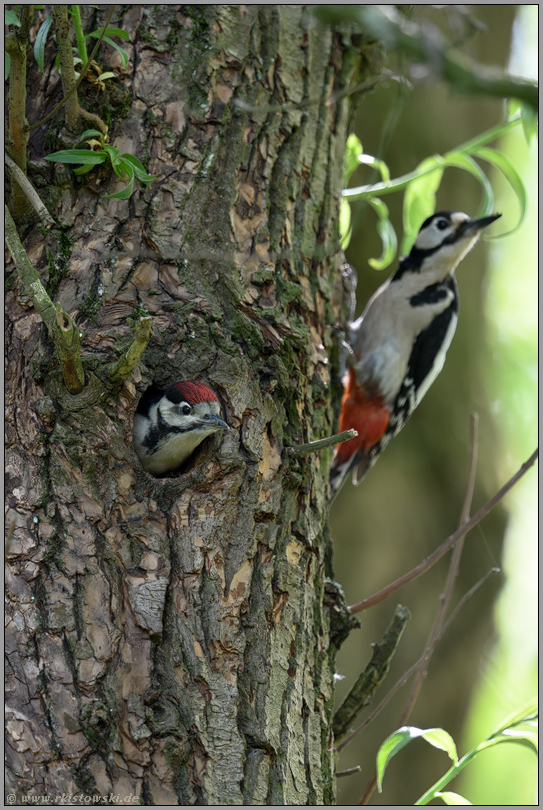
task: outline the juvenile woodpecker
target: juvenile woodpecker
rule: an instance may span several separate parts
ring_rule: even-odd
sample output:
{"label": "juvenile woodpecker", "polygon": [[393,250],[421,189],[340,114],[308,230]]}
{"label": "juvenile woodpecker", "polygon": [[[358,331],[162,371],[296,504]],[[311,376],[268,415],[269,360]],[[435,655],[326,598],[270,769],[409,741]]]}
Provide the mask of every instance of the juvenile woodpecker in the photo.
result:
{"label": "juvenile woodpecker", "polygon": [[477,241],[482,230],[499,218],[500,213],[474,220],[462,212],[441,212],[429,217],[422,225],[410,254],[400,259],[399,268],[373,295],[361,316],[349,326],[350,355],[344,380],[344,390],[339,421],[340,432],[353,428],[358,431],[358,436],[336,447],[331,468],[330,479],[334,493],[340,489],[349,471],[353,469],[353,485],[359,483],[387,444],[402,428],[441,370],[457,325],[459,302],[454,270]]}
{"label": "juvenile woodpecker", "polygon": [[143,468],[148,472],[157,477],[163,476],[179,467],[205,438],[221,429],[228,429],[228,425],[219,417],[220,406],[216,396],[204,383],[184,381],[175,383],[164,391],[152,387],[145,392],[140,400],[134,417],[133,430],[133,440],[134,448]]}

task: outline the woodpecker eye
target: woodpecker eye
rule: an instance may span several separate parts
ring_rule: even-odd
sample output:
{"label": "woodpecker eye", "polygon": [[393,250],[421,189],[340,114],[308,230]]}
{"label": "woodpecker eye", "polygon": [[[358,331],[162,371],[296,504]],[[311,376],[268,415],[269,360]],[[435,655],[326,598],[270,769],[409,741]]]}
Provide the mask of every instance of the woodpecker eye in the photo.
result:
{"label": "woodpecker eye", "polygon": [[182,413],[185,415],[189,415],[191,412],[191,408],[188,404],[184,404],[181,409]]}
{"label": "woodpecker eye", "polygon": [[449,223],[444,219],[439,219],[436,223],[436,227],[441,231],[445,230],[449,225]]}

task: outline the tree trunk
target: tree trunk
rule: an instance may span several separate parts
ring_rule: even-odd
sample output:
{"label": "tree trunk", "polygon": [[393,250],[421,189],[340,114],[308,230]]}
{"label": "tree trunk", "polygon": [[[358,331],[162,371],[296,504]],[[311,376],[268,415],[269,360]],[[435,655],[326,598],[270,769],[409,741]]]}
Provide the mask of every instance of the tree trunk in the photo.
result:
{"label": "tree trunk", "polygon": [[[325,579],[332,574],[326,531],[328,452],[299,461],[285,460],[284,448],[334,433],[332,390],[333,323],[341,316],[342,286],[338,266],[338,218],[344,149],[353,97],[345,92],[372,74],[372,44],[355,48],[347,29],[335,33],[316,24],[304,5],[129,6],[111,23],[130,32],[129,67],[123,72],[111,47],[103,52],[123,81],[110,80],[105,94],[80,98],[83,106],[109,120],[112,144],[144,161],[157,180],[127,200],[103,199],[120,188],[113,174],[87,176],[76,190],[57,169],[57,186],[43,189],[60,229],[57,242],[34,229],[26,239],[27,252],[54,296],[80,325],[87,387],[77,397],[67,394],[44,327],[16,283],[8,294],[8,520],[17,519],[8,555],[8,773],[15,793],[85,804],[84,796],[103,796],[108,804],[331,804],[334,800],[334,757],[331,740],[334,653],[324,595]],[[150,383],[165,385],[180,379],[202,380],[219,395],[231,431],[204,443],[183,475],[157,480],[143,471],[131,446],[131,422],[138,398]],[[107,385],[106,369],[130,343],[132,325],[146,312],[153,317],[153,337],[132,382],[116,388]],[[34,99],[26,106],[32,124],[60,97],[56,72],[34,76]],[[39,129],[31,142],[34,181],[52,174],[41,158],[52,149]],[[85,30],[104,24],[102,10]]]}

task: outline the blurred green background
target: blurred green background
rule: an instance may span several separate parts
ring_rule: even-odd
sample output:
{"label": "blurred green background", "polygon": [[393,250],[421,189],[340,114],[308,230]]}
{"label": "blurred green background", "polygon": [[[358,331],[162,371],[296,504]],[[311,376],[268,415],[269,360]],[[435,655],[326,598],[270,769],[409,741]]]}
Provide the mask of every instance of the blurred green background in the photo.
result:
{"label": "blurred green background", "polygon": [[[506,152],[524,178],[529,197],[528,219],[512,237],[479,243],[457,271],[461,302],[459,326],[442,372],[403,431],[392,442],[359,488],[346,483],[331,512],[337,580],[344,586],[348,605],[361,600],[415,566],[457,528],[467,474],[470,413],[479,413],[479,462],[472,514],[486,502],[529,456],[537,444],[537,142],[529,148],[520,126],[495,145]],[[493,566],[501,567],[466,604],[434,654],[427,678],[409,723],[422,727],[443,727],[453,735],[461,755],[537,692],[537,474],[533,468],[511,494],[468,536],[455,592],[455,603]],[[361,102],[354,127],[366,153],[386,160],[393,178],[412,170],[424,157],[451,149],[505,119],[505,102],[455,95],[441,82],[416,83],[409,92],[390,80]],[[420,655],[437,611],[449,561],[449,555],[428,574],[361,616],[362,628],[352,633],[338,657],[338,705],[371,657],[370,644],[381,640],[397,602],[408,606],[413,614],[377,702]],[[475,34],[462,49],[481,64],[506,66],[514,75],[537,77],[537,5],[479,5],[467,7],[487,28]],[[519,746],[506,745],[481,754],[450,787],[476,804],[517,805],[536,803],[536,756]],[[374,793],[371,805],[410,805],[450,767],[447,756],[417,739],[389,763],[382,794]],[[373,724],[340,754],[338,771],[362,764],[362,772],[338,780],[338,805],[356,805],[372,775],[378,746],[397,726],[410,686],[397,695]],[[381,254],[375,214],[364,201],[352,205],[353,236],[346,255],[358,272],[358,314],[374,291],[394,267],[377,274],[366,261]],[[438,196],[437,210],[459,210],[475,216],[482,196],[476,180],[458,169],[447,169]],[[502,233],[515,227],[519,206],[511,189],[485,164],[494,186]],[[450,37],[455,24],[453,6],[413,6],[413,20],[431,19]],[[395,230],[401,236],[402,193],[386,196]],[[367,166],[354,173],[351,186],[377,181]],[[401,73],[404,66],[392,54],[388,66]]]}

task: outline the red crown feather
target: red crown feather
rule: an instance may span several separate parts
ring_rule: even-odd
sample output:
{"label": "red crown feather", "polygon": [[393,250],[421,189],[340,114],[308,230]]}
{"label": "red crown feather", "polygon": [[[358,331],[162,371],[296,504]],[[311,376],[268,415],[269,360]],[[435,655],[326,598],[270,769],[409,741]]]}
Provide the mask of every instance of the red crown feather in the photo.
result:
{"label": "red crown feather", "polygon": [[203,383],[187,381],[174,383],[166,392],[166,396],[171,400],[175,402],[179,402],[184,401],[191,405],[201,402],[207,402],[214,401],[219,402],[213,391]]}

